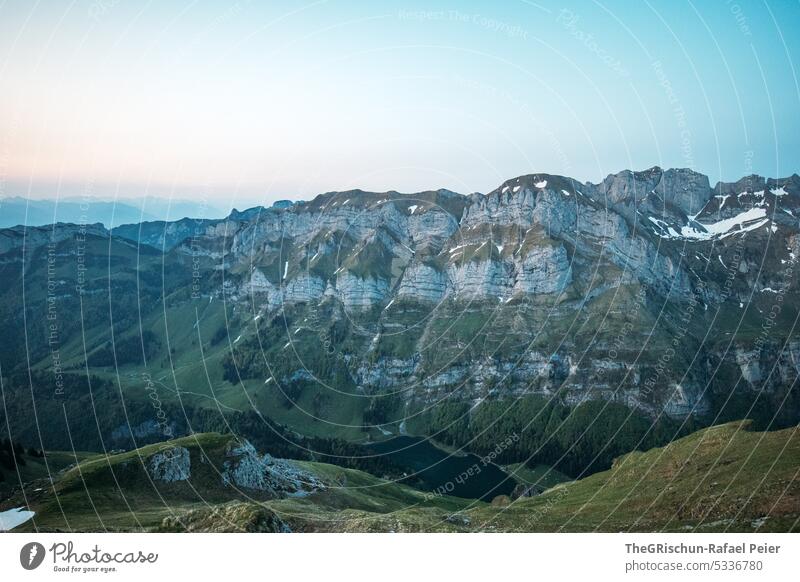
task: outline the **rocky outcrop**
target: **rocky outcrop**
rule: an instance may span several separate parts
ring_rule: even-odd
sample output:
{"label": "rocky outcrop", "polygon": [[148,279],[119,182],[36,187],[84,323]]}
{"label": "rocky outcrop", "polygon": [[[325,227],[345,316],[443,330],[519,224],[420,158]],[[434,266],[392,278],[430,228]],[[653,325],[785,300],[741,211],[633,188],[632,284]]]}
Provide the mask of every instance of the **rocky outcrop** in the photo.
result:
{"label": "rocky outcrop", "polygon": [[325,488],[324,484],[310,473],[302,470],[290,461],[274,458],[267,454],[261,456],[249,441],[243,442],[231,445],[226,452],[223,467],[222,480],[224,485],[263,492],[274,496],[287,495],[302,496]]}
{"label": "rocky outcrop", "polygon": [[183,447],[173,447],[166,450],[158,452],[149,458],[147,462],[147,471],[155,481],[172,482],[185,481],[189,479],[191,475],[191,463],[189,450]]}
{"label": "rocky outcrop", "polygon": [[688,216],[697,215],[706,205],[712,194],[707,176],[688,169],[670,169],[663,172],[661,179],[655,189],[655,193],[659,195],[664,201],[678,207]]}

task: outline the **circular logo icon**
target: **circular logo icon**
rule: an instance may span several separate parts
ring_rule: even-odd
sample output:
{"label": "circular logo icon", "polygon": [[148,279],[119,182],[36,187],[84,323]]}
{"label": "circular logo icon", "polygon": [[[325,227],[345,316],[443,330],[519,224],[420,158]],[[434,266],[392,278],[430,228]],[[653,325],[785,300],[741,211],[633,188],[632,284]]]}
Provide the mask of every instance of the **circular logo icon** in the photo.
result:
{"label": "circular logo icon", "polygon": [[45,549],[43,545],[37,542],[30,542],[23,546],[20,552],[20,562],[23,568],[27,570],[33,570],[40,566],[45,557]]}

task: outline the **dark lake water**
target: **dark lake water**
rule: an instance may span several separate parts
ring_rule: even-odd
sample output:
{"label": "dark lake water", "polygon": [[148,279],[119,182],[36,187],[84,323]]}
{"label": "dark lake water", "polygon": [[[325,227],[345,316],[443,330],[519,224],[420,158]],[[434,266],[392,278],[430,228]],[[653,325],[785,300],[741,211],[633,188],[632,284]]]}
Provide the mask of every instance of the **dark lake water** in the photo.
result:
{"label": "dark lake water", "polygon": [[[439,449],[428,440],[409,436],[399,436],[388,440],[366,445],[372,454],[385,454],[394,464],[413,476],[408,483],[424,491],[439,491],[447,495],[491,501],[496,495],[510,494],[516,485],[515,481],[499,467],[493,464],[485,464],[477,455],[456,456]],[[467,474],[472,469],[472,475]]]}

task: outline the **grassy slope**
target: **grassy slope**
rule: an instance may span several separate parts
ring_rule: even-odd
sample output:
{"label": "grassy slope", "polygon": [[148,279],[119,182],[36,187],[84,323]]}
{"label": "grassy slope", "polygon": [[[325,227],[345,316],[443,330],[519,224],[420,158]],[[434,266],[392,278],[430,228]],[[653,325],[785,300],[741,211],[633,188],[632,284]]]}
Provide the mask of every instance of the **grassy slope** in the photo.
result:
{"label": "grassy slope", "polygon": [[[390,483],[362,472],[320,463],[297,462],[324,482],[328,488],[308,496],[269,500],[221,486],[219,477],[222,455],[231,437],[216,434],[192,435],[172,442],[190,449],[192,457],[192,477],[189,483],[152,485],[137,459],[151,456],[161,444],[106,458],[93,458],[66,472],[56,485],[57,498],[47,489],[30,494],[31,505],[38,514],[20,529],[131,530],[160,528],[165,517],[206,512],[199,529],[218,529],[220,517],[211,510],[224,508],[226,518],[251,519],[255,511],[271,510],[295,531],[683,531],[687,530],[778,531],[797,530],[800,513],[800,440],[796,428],[766,433],[746,431],[747,422],[737,422],[705,429],[662,448],[628,454],[618,459],[612,469],[581,480],[556,485],[540,496],[513,501],[498,499],[492,504],[446,497],[432,497],[403,485]],[[19,499],[5,502],[2,509],[19,505]],[[26,492],[42,485],[33,482]]]}
{"label": "grassy slope", "polygon": [[[414,512],[413,507],[425,502],[425,495],[409,487],[388,482],[363,472],[320,463],[298,462],[298,466],[311,472],[326,484],[326,489],[306,497],[270,500],[258,492],[239,490],[221,485],[221,473],[224,454],[233,437],[210,433],[181,438],[169,442],[167,446],[182,446],[191,450],[191,477],[186,483],[152,483],[141,463],[164,447],[163,443],[107,457],[93,457],[60,475],[53,489],[47,481],[33,481],[24,488],[28,503],[36,512],[35,518],[18,529],[22,531],[44,530],[105,531],[134,531],[160,529],[163,519],[236,503],[240,506],[265,506],[289,524],[293,530],[335,529],[337,521],[357,515],[399,511]],[[463,509],[471,502],[452,498],[441,498],[425,505],[426,523],[433,519],[432,515],[445,515]],[[19,494],[2,503],[0,510],[25,505],[24,498]]]}
{"label": "grassy slope", "polygon": [[483,508],[471,512],[472,518],[489,529],[533,531],[603,531],[638,530],[646,531],[721,530],[744,531],[780,531],[797,530],[800,513],[800,436],[796,427],[774,432],[748,432],[746,421],[716,426],[700,431],[661,448],[627,454],[617,460],[612,469],[581,480],[558,486],[538,497],[518,501],[500,511]]}
{"label": "grassy slope", "polygon": [[96,453],[78,452],[74,453],[65,451],[49,451],[44,454],[46,458],[33,456],[27,454],[23,455],[25,465],[18,465],[17,469],[10,470],[0,466],[0,473],[4,478],[0,483],[0,493],[18,487],[20,483],[26,483],[34,480],[47,478],[49,474],[55,475],[67,467],[94,456]]}

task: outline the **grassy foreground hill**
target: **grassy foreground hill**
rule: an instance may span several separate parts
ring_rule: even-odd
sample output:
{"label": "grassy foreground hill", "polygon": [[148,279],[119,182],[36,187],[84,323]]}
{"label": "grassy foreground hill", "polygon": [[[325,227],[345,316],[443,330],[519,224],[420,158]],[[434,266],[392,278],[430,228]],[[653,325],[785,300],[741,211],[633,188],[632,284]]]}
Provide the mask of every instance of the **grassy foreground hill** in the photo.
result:
{"label": "grassy foreground hill", "polygon": [[[37,515],[18,530],[133,531],[622,531],[797,531],[800,518],[800,437],[796,427],[772,432],[749,432],[747,420],[708,428],[662,447],[618,457],[611,469],[580,480],[556,485],[538,496],[513,500],[502,495],[491,503],[429,494],[355,470],[314,462],[267,460],[267,472],[284,475],[262,489],[241,468],[250,469],[252,459],[265,459],[251,452],[241,456],[241,444],[230,436],[215,434],[195,435],[121,454],[88,459],[56,476],[54,487],[37,480],[24,487],[28,505]],[[154,459],[164,451],[185,450],[186,472],[173,481],[154,478]],[[19,491],[0,505],[0,510],[24,505],[23,492]],[[287,486],[283,476],[300,479]],[[161,477],[178,474],[161,469]]]}
{"label": "grassy foreground hill", "polygon": [[479,507],[470,513],[480,528],[512,531],[798,531],[800,516],[800,434],[797,427],[771,432],[752,432],[748,430],[749,420],[710,427],[662,447],[643,452],[633,452],[617,459],[611,469],[580,480],[556,486],[540,496],[515,502],[499,510]]}

